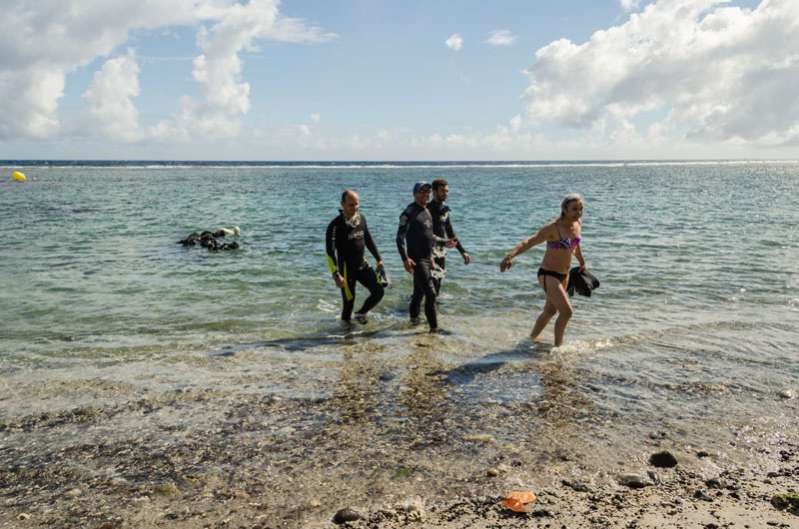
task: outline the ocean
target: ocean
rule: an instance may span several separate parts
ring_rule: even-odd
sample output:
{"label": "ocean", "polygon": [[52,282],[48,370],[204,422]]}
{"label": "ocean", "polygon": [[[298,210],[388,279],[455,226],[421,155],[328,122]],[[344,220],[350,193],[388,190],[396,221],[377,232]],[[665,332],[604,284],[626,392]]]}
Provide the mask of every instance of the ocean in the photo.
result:
{"label": "ocean", "polygon": [[[197,389],[322,399],[347,391],[355,377],[378,375],[388,384],[368,405],[398,417],[449,401],[465,413],[484,406],[553,400],[568,419],[625,423],[632,429],[657,430],[665,422],[680,425],[701,441],[756,421],[772,421],[777,431],[795,420],[796,408],[783,406],[780,394],[799,389],[799,163],[778,161],[470,163],[317,162],[297,163],[93,162],[5,162],[1,162],[0,205],[4,221],[0,280],[0,421],[90,406],[111,406],[161,392]],[[438,318],[448,334],[434,337],[406,323],[411,280],[402,267],[394,241],[400,212],[410,201],[413,182],[440,177],[449,180],[453,226],[474,261],[466,267],[456,253],[450,253]],[[502,255],[557,215],[561,198],[574,191],[586,197],[582,245],[589,269],[602,283],[591,298],[576,297],[563,348],[531,347],[528,335],[545,299],[535,277],[544,249],[538,246],[517,259],[510,273],[498,272]],[[325,227],[335,217],[343,188],[354,188],[394,284],[367,324],[348,329],[339,323],[340,295],[328,273],[324,250]],[[176,244],[190,232],[240,226],[240,250],[216,253]],[[443,381],[428,402],[428,381],[420,370]],[[27,183],[10,181],[12,168],[27,173]],[[552,343],[551,323],[541,338]],[[360,286],[355,309],[366,295]]]}

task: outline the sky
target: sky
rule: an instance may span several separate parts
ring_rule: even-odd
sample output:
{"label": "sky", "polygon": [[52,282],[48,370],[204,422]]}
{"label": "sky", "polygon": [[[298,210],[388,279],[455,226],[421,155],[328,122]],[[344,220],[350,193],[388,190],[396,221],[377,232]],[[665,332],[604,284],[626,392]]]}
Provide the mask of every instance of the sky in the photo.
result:
{"label": "sky", "polygon": [[5,32],[0,33],[0,159],[291,160],[569,160],[642,159],[799,159],[799,0],[456,0],[36,0],[2,0]]}

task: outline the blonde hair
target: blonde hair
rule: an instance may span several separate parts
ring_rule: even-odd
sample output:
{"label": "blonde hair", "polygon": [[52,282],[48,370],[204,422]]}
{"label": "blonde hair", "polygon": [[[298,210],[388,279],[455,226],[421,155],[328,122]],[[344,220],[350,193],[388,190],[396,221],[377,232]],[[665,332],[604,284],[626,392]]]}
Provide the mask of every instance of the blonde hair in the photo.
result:
{"label": "blonde hair", "polygon": [[580,201],[584,206],[585,202],[583,197],[578,193],[568,193],[564,198],[561,203],[561,213],[560,217],[562,218],[565,216],[565,212],[570,203],[576,201]]}

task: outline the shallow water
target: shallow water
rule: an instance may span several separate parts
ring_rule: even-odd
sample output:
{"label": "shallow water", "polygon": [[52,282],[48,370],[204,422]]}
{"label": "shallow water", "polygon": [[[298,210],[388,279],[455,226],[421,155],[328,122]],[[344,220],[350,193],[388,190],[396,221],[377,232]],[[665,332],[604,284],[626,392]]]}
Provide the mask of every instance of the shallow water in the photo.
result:
{"label": "shallow water", "polygon": [[[655,429],[664,419],[722,427],[764,417],[780,421],[795,417],[795,407],[784,407],[777,393],[795,386],[799,371],[799,248],[797,200],[799,165],[794,163],[560,164],[529,166],[522,164],[286,166],[197,165],[45,166],[21,167],[31,180],[24,184],[0,183],[0,209],[7,220],[0,275],[0,419],[80,406],[118,403],[149,393],[195,388],[321,398],[362,391],[367,405],[404,417],[443,405],[467,411],[488,404],[555,401],[568,421],[582,415]],[[536,248],[517,260],[511,273],[499,274],[498,264],[505,251],[556,215],[562,195],[575,190],[587,197],[583,249],[591,270],[603,283],[592,298],[574,298],[575,311],[564,348],[531,348],[525,339],[544,298],[534,279],[544,249]],[[394,243],[398,215],[410,199],[412,182],[439,176],[449,179],[455,229],[474,260],[468,268],[451,252],[441,305],[441,323],[452,335],[431,337],[405,323],[411,282],[402,269]],[[338,324],[339,296],[325,266],[324,229],[335,215],[342,188],[358,189],[365,215],[395,283],[366,326],[349,332]],[[175,243],[190,232],[232,225],[242,227],[241,251],[213,253]],[[358,377],[384,378],[388,389],[365,389]]]}

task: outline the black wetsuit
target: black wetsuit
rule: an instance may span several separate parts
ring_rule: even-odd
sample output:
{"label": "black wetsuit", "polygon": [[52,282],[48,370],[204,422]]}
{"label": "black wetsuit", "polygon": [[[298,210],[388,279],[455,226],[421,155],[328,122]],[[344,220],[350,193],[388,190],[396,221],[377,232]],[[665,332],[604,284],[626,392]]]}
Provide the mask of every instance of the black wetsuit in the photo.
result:
{"label": "black wetsuit", "polygon": [[[432,200],[427,206],[431,213],[433,220],[433,230],[435,235],[440,239],[455,239],[456,237],[454,230],[451,224],[450,215],[451,210],[447,204]],[[438,243],[434,251],[434,263],[442,270],[442,274],[435,278],[434,282],[437,296],[440,292],[441,285],[443,278],[443,270],[445,269],[445,247],[443,243]],[[458,239],[456,248],[462,256],[466,251]]]}
{"label": "black wetsuit", "polygon": [[408,257],[415,262],[414,273],[414,288],[409,309],[411,319],[417,319],[420,313],[421,299],[425,297],[425,313],[430,329],[438,329],[435,303],[436,299],[436,291],[432,275],[433,263],[432,259],[433,249],[437,239],[433,231],[433,218],[428,209],[420,206],[414,202],[409,205],[400,216],[399,225],[396,241],[399,252],[404,263]]}
{"label": "black wetsuit", "polygon": [[364,259],[364,249],[367,248],[377,261],[382,261],[381,257],[368,229],[365,217],[359,213],[353,221],[347,221],[342,213],[330,222],[326,232],[326,250],[328,264],[331,274],[339,273],[344,277],[345,287],[341,289],[342,293],[343,305],[341,319],[345,321],[350,320],[354,305],[355,289],[356,281],[362,283],[371,293],[357,313],[364,314],[375,307],[384,295],[384,288],[379,282],[375,272]]}

